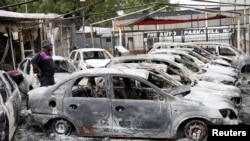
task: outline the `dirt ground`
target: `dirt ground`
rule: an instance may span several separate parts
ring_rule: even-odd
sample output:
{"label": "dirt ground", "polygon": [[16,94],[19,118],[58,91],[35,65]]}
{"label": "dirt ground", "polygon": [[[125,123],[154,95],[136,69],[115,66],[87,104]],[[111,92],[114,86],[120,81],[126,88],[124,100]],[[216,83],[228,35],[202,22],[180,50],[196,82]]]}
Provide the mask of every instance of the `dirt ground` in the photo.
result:
{"label": "dirt ground", "polygon": [[[94,138],[78,137],[74,132],[73,134],[69,136],[63,135],[57,135],[52,133],[48,131],[43,131],[43,129],[36,127],[26,125],[25,118],[25,105],[24,103],[23,108],[24,110],[22,111],[21,116],[22,122],[19,126],[12,141],[132,141],[129,139],[121,139],[101,138]],[[245,124],[250,125],[250,93],[248,94],[242,94],[243,100],[243,105],[242,110],[241,110],[239,115],[241,120],[242,120],[242,124]],[[187,139],[178,139],[178,141],[187,141]],[[135,141],[140,141],[138,140],[132,140]]]}

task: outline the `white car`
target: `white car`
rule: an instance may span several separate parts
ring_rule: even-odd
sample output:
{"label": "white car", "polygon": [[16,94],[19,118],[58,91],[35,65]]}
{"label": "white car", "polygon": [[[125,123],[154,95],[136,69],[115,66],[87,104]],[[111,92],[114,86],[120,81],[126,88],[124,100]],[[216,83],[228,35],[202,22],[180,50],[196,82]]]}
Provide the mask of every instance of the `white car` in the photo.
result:
{"label": "white car", "polygon": [[[21,72],[22,72],[24,79],[19,85],[20,90],[25,94],[32,89],[39,87],[40,87],[40,83],[37,77],[36,71],[33,67],[31,63],[31,57],[28,57],[26,58],[18,64],[18,68],[17,69]],[[53,56],[53,59],[55,67],[55,73],[54,78],[55,76],[55,82],[69,74],[77,70],[76,68],[69,59],[61,56]]]}
{"label": "white car", "polygon": [[188,49],[193,49],[193,51],[201,55],[204,60],[205,58],[205,61],[210,62],[214,64],[220,64],[226,66],[231,66],[231,65],[226,58],[221,58],[198,46],[192,43],[184,43],[162,42],[157,42],[156,44],[155,42],[152,48],[149,52],[152,52],[157,50],[168,49],[174,49],[172,48],[179,49],[185,49],[190,48]]}
{"label": "white car", "polygon": [[217,64],[213,64],[212,62],[208,62],[201,58],[204,58],[198,54],[190,49],[186,48],[187,49],[163,49],[150,52],[148,53],[151,54],[170,54],[177,55],[181,57],[181,59],[183,59],[187,62],[193,63],[200,67],[201,69],[205,69],[206,71],[210,71],[224,74],[229,75],[234,77],[238,77],[238,74],[236,69],[231,67],[226,66]]}
{"label": "white car", "polygon": [[[228,43],[214,42],[191,42],[194,44],[204,49],[217,56],[218,56],[229,59],[232,61],[237,58],[241,56],[246,56],[246,54],[242,51]],[[234,63],[233,61],[232,63]]]}
{"label": "white car", "polygon": [[91,68],[101,67],[105,67],[108,62],[114,57],[106,50],[101,48],[78,48],[80,49],[76,49],[70,52],[69,57],[72,61],[74,65],[75,65],[77,69],[81,70]]}

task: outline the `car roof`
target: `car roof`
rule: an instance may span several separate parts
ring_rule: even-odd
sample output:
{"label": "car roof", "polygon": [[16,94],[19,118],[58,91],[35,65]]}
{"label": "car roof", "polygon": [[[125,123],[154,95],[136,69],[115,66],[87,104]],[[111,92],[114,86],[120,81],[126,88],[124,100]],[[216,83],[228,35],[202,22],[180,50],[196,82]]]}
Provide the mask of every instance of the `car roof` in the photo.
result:
{"label": "car roof", "polygon": [[104,74],[108,74],[123,75],[129,75],[143,77],[141,78],[147,79],[149,74],[149,71],[142,69],[125,68],[89,68],[91,69],[86,69],[79,71],[75,72],[71,75],[69,76],[74,78],[77,77],[79,75],[85,74],[88,75],[96,75],[100,74],[100,75]]}
{"label": "car roof", "polygon": [[129,60],[133,61],[131,60],[146,59],[150,60],[152,59],[157,60],[161,59],[159,60],[166,60],[164,59],[174,61],[175,57],[171,56],[168,56],[164,54],[140,54],[138,55],[130,55],[126,56],[114,57],[111,61],[110,63],[112,64],[115,63],[119,63],[124,61],[125,60]]}
{"label": "car roof", "polygon": [[81,51],[85,52],[92,51],[107,51],[105,49],[101,48],[79,48],[72,51]]}

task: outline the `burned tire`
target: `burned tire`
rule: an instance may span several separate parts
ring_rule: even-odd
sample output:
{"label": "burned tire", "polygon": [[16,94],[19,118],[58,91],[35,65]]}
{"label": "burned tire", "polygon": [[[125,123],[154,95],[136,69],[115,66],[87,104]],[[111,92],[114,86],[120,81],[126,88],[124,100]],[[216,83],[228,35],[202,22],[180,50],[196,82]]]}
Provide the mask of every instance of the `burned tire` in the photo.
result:
{"label": "burned tire", "polygon": [[186,125],[184,131],[185,135],[188,140],[195,141],[203,141],[207,140],[208,133],[208,129],[206,124],[202,121],[198,120],[191,120],[193,121],[189,121]]}
{"label": "burned tire", "polygon": [[73,127],[71,123],[67,120],[63,119],[56,119],[52,121],[52,123],[51,127],[53,132],[57,134],[71,135],[70,134],[72,133]]}

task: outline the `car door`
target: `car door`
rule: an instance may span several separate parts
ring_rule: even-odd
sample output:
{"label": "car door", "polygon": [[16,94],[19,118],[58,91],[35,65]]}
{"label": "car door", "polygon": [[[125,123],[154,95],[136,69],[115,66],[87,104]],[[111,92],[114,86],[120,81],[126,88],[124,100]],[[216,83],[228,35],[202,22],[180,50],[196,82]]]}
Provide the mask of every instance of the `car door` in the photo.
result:
{"label": "car door", "polygon": [[76,51],[73,51],[70,55],[70,59],[73,60],[73,65],[74,63],[75,67],[79,69],[80,55],[80,53]]}
{"label": "car door", "polygon": [[19,70],[21,71],[24,78],[24,79],[19,85],[20,90],[24,93],[26,94],[29,90],[29,85],[30,75],[30,71],[27,70],[28,60],[29,59],[26,59],[24,60],[19,64],[18,69]]}
{"label": "car door", "polygon": [[120,76],[114,76],[112,79],[113,93],[112,102],[113,124],[113,134],[118,136],[131,137],[144,137],[146,136],[150,138],[155,138],[167,136],[169,135],[168,129],[171,121],[170,116],[170,111],[168,102],[165,101],[159,93],[148,85],[140,81],[133,78]]}
{"label": "car door", "polygon": [[[104,77],[97,76],[93,77],[87,76],[89,77],[83,77],[77,78],[73,85],[71,89],[71,94],[68,96],[64,98],[64,110],[65,116],[69,117],[70,120],[74,122],[75,126],[79,129],[80,135],[103,136],[107,136],[111,134],[112,128],[112,122],[111,117],[112,119],[111,110],[111,105],[109,96],[106,91],[106,88],[105,81]],[[94,83],[91,87],[88,82],[90,79],[88,78],[91,78],[95,80],[95,85]]]}
{"label": "car door", "polygon": [[[8,118],[9,132],[9,137],[12,137],[14,133],[16,128],[18,125],[18,121],[19,113],[21,109],[20,110],[21,101],[21,97],[16,85],[10,83],[14,83],[12,79],[11,81],[11,78],[9,78],[8,74],[4,73],[2,74],[3,78],[0,77],[0,80],[2,84],[1,88],[0,88],[2,100],[1,101],[3,108],[4,110],[5,108],[5,113],[6,113]],[[5,83],[2,83],[3,82]]]}

